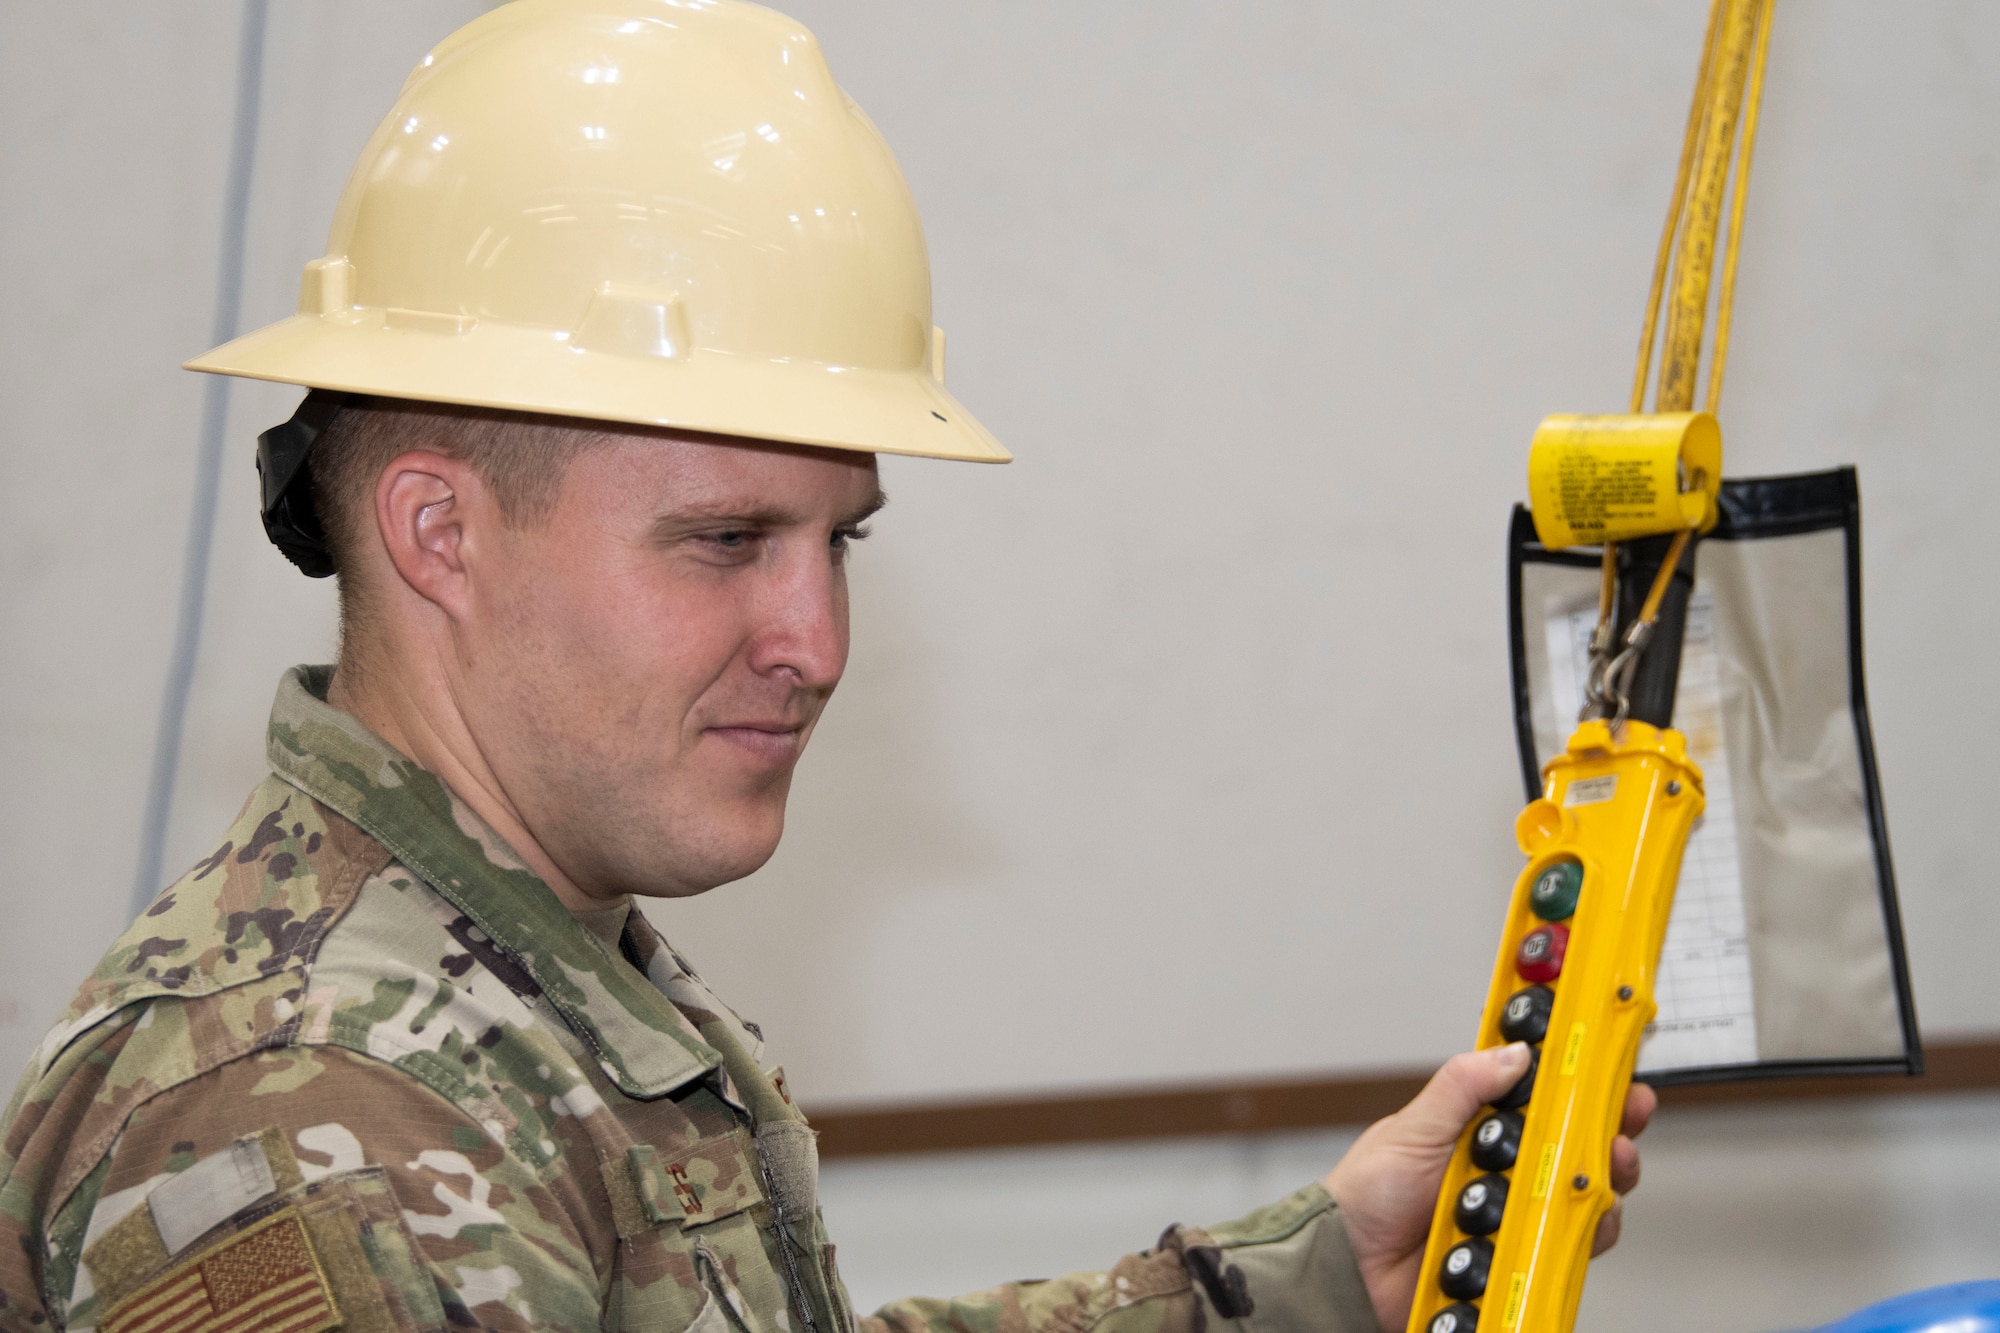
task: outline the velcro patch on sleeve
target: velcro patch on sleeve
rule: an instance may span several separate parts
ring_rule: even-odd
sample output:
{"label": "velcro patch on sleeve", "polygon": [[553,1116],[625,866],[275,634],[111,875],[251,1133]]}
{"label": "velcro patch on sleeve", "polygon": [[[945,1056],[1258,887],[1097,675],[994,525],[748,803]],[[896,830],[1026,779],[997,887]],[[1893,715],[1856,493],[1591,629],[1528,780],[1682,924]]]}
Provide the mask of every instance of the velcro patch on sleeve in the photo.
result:
{"label": "velcro patch on sleeve", "polygon": [[278,1185],[261,1135],[248,1135],[203,1158],[153,1189],[146,1200],[168,1255],[178,1255],[213,1227],[276,1193]]}
{"label": "velcro patch on sleeve", "polygon": [[109,1309],[98,1324],[104,1333],[322,1333],[339,1325],[342,1321],[323,1268],[297,1208],[286,1208],[252,1227],[235,1234],[173,1266]]}

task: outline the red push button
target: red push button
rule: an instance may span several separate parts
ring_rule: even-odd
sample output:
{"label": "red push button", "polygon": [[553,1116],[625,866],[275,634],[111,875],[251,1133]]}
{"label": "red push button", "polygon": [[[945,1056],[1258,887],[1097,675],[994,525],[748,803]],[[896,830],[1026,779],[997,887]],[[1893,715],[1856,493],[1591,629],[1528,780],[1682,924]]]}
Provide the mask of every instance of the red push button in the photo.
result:
{"label": "red push button", "polygon": [[1533,982],[1544,983],[1554,981],[1561,974],[1569,933],[1568,927],[1561,924],[1548,924],[1535,929],[1523,939],[1517,953],[1516,969],[1523,978]]}

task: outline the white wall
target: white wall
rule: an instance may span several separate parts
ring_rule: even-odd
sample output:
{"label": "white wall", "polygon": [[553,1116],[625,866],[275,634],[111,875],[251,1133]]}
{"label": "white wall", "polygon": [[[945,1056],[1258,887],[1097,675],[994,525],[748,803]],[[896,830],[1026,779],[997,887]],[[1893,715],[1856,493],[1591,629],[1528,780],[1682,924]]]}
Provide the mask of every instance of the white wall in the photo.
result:
{"label": "white wall", "polygon": [[[1681,4],[926,4],[796,2],[845,83],[896,145],[928,222],[954,388],[1020,455],[1007,470],[889,460],[893,506],[858,560],[855,664],[800,780],[787,846],[753,881],[659,914],[722,989],[769,1028],[798,1085],[817,1103],[1418,1064],[1468,1040],[1514,860],[1508,828],[1518,799],[1505,674],[1501,541],[1532,424],[1545,412],[1619,407],[1692,74],[1700,7]],[[185,537],[201,385],[174,365],[205,345],[214,296],[239,11],[210,0],[162,15],[149,7],[0,7],[0,339],[0,1063],[13,1067],[125,915]],[[1931,1031],[2000,1029],[1980,733],[1995,708],[1973,681],[2000,641],[1978,521],[2000,465],[1983,434],[2000,405],[1995,146],[2000,11],[1973,3],[1786,2],[1780,6],[1724,419],[1735,474],[1860,463],[1868,506],[1871,685],[1922,1016]],[[245,265],[245,326],[287,312],[352,155],[423,47],[477,10],[473,2],[278,4],[273,9]],[[330,590],[297,578],[257,531],[249,451],[296,394],[250,385],[234,392],[214,565],[167,864],[202,852],[259,773],[262,718],[279,669],[330,651]]]}
{"label": "white wall", "polygon": [[[206,346],[214,315],[237,67],[240,7],[214,1],[187,5],[0,6],[0,285],[8,304],[0,325],[0,757],[0,1061],[10,1082],[45,1026],[130,915],[141,817],[175,620],[190,515],[203,384],[177,364]],[[290,312],[302,260],[321,249],[329,213],[354,156],[423,48],[486,8],[469,0],[348,0],[338,7],[279,2],[270,17],[246,259],[244,327]],[[257,777],[268,698],[284,665],[331,652],[331,589],[299,578],[264,542],[255,516],[254,433],[288,414],[298,392],[249,384],[235,387],[204,629],[166,866],[173,877],[224,827]]]}
{"label": "white wall", "polygon": [[[788,844],[755,882],[659,914],[722,986],[770,1024],[807,1093],[852,1100],[1422,1063],[1468,1041],[1516,856],[1509,831],[1519,797],[1505,691],[1503,535],[1533,423],[1548,410],[1620,410],[1693,73],[1701,5],[844,5],[800,2],[839,74],[897,147],[929,225],[954,387],[1020,455],[1004,473],[890,460],[892,507],[858,565],[857,660],[804,772]],[[1986,782],[1965,737],[1997,715],[1962,676],[1997,644],[1996,601],[1964,588],[1986,563],[1977,511],[2000,470],[1984,426],[2000,403],[1995,167],[2000,11],[1968,4],[1786,3],[1779,5],[1723,417],[1733,474],[1860,464],[1866,500],[1870,681],[1922,1017],[1929,1031],[2000,1028],[2000,995],[1985,959],[2000,913],[1983,838]]]}

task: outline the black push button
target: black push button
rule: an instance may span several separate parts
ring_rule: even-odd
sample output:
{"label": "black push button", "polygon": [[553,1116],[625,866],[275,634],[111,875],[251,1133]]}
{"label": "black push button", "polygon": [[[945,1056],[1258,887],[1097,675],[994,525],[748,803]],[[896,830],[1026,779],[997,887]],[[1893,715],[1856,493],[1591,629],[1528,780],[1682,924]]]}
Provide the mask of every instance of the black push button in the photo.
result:
{"label": "black push button", "polygon": [[1516,1110],[1526,1105],[1531,1098],[1538,1069],[1541,1047],[1531,1045],[1529,1066],[1515,1085],[1492,1104],[1503,1110]]}
{"label": "black push button", "polygon": [[1519,1041],[1534,1044],[1542,1041],[1546,1034],[1555,996],[1551,990],[1542,986],[1529,986],[1515,992],[1504,1005],[1500,1023],[1500,1033],[1508,1042]]}
{"label": "black push button", "polygon": [[1454,1217],[1459,1229],[1473,1236],[1491,1235],[1501,1224],[1508,1193],[1508,1180],[1499,1174],[1488,1174],[1469,1182],[1461,1191],[1456,1203]]}
{"label": "black push button", "polygon": [[1478,1314],[1476,1306],[1462,1302],[1457,1302],[1434,1315],[1427,1328],[1427,1333],[1476,1333]]}
{"label": "black push button", "polygon": [[1475,1300],[1484,1293],[1487,1284],[1493,1249],[1492,1243],[1484,1237],[1472,1237],[1453,1246],[1446,1253],[1439,1272],[1439,1285],[1444,1294],[1456,1300]]}
{"label": "black push button", "polygon": [[1474,1131],[1469,1155],[1475,1165],[1488,1172],[1506,1171],[1513,1166],[1518,1156],[1523,1125],[1523,1118],[1514,1111],[1495,1111],[1482,1120]]}

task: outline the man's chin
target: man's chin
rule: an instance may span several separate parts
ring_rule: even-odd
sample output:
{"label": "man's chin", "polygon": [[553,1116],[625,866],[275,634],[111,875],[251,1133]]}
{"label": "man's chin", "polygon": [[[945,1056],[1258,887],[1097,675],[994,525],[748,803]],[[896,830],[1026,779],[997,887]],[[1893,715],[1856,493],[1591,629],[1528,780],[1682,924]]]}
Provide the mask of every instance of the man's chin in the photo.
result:
{"label": "man's chin", "polygon": [[764,866],[777,849],[783,829],[783,805],[774,814],[760,810],[756,816],[711,829],[694,847],[683,842],[649,859],[645,868],[627,878],[631,894],[654,898],[687,898],[741,880]]}

